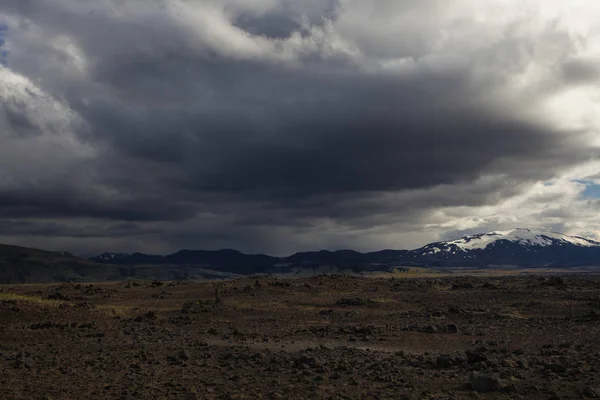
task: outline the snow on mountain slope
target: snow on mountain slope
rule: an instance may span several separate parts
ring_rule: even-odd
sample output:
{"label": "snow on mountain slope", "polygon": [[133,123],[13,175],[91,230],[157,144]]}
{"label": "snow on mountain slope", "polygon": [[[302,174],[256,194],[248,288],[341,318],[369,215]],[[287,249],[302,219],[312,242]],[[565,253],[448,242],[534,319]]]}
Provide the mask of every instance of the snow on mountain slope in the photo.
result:
{"label": "snow on mountain slope", "polygon": [[436,243],[426,246],[429,249],[428,254],[435,254],[441,252],[448,252],[455,253],[458,251],[466,252],[470,250],[480,249],[484,249],[493,243],[503,240],[515,243],[524,246],[539,246],[543,247],[553,245],[565,245],[569,244],[581,247],[600,247],[600,242],[576,236],[570,236],[554,232],[546,232],[534,231],[527,229],[519,228],[514,230],[504,231],[498,231],[468,236],[456,240]]}
{"label": "snow on mountain slope", "polygon": [[123,253],[113,253],[105,252],[98,256],[93,258],[99,261],[104,262],[113,261],[120,258],[128,257],[130,255]]}

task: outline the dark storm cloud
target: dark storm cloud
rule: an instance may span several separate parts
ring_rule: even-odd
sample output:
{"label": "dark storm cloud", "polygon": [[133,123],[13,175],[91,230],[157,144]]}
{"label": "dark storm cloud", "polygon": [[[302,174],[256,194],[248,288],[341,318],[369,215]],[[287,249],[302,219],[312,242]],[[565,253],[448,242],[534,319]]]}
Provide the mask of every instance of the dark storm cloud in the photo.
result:
{"label": "dark storm cloud", "polygon": [[307,33],[303,31],[304,25],[309,26],[320,26],[326,21],[335,19],[337,11],[340,5],[338,1],[334,0],[328,0],[315,3],[313,7],[308,7],[297,2],[293,1],[284,1],[275,8],[261,14],[246,12],[237,15],[232,22],[234,26],[236,26],[254,35],[263,35],[272,38],[285,38],[291,36],[294,32]]}
{"label": "dark storm cloud", "polygon": [[195,211],[186,206],[178,205],[176,201],[168,201],[167,195],[155,199],[140,197],[141,198],[120,199],[102,198],[93,193],[87,193],[67,187],[42,187],[22,189],[4,190],[0,191],[0,203],[2,207],[0,211],[0,217],[10,218],[15,217],[48,217],[52,218],[85,217],[124,221],[176,221],[192,217]]}
{"label": "dark storm cloud", "polygon": [[[192,90],[184,84],[191,80],[202,89],[183,95],[187,99],[200,99],[200,104],[186,101],[177,107],[152,104],[163,95],[160,89],[144,86],[150,101],[144,108],[106,104],[79,110],[93,126],[98,140],[108,140],[113,148],[130,157],[168,163],[175,169],[180,186],[202,192],[230,193],[237,199],[294,201],[301,198],[339,193],[349,194],[423,188],[473,179],[485,173],[504,172],[537,176],[544,175],[548,167],[576,161],[581,149],[579,142],[543,126],[507,118],[469,102],[470,93],[466,77],[460,74],[416,76],[409,80],[351,74],[341,77],[334,74],[318,74],[303,70],[283,71],[274,66],[239,62],[230,66],[226,60],[180,60],[171,63],[173,83],[181,82],[182,90]],[[153,67],[145,68],[140,64],[134,69],[114,70],[118,67],[111,64],[111,75],[120,79],[104,81],[129,93],[137,93],[144,82],[160,79]],[[538,167],[522,170],[518,161],[533,158],[539,162]],[[503,171],[511,166],[496,164],[505,159],[514,161],[515,171]],[[198,77],[184,76],[174,74],[178,71],[196,71]],[[205,91],[213,94],[210,102],[201,99]]]}
{"label": "dark storm cloud", "polygon": [[[347,45],[331,32],[342,11],[337,1],[304,8],[290,1],[238,11],[239,4],[228,2],[221,15],[210,1],[197,10],[197,24],[187,24],[185,9],[169,8],[176,0],[162,7],[129,1],[127,12],[112,13],[109,0],[94,4],[8,0],[0,7],[23,31],[17,42],[40,50],[48,60],[63,60],[45,67],[31,62],[32,53],[16,52],[12,64],[15,72],[25,76],[74,112],[81,121],[72,125],[73,137],[92,150],[72,171],[82,175],[70,181],[64,172],[46,180],[0,181],[0,214],[6,234],[42,234],[75,237],[122,237],[149,234],[162,237],[173,249],[197,240],[210,245],[231,242],[229,247],[262,244],[273,236],[264,230],[309,231],[326,219],[355,230],[407,220],[417,225],[420,217],[436,207],[492,205],[538,179],[549,179],[559,171],[594,156],[583,136],[518,113],[523,104],[507,105],[488,97],[507,83],[503,74],[510,70],[511,59],[503,59],[498,71],[490,69],[483,75],[467,62],[444,65],[418,64],[423,52],[435,47],[423,31],[412,45],[419,47],[403,72],[388,71],[380,67],[395,50],[379,40],[376,52]],[[41,130],[32,120],[32,108],[5,108],[5,119],[13,131],[25,134]],[[588,64],[572,62],[559,71],[567,84],[594,80],[598,72]],[[506,41],[501,49],[486,48],[482,55],[512,54],[512,42]],[[88,218],[96,222],[71,225],[65,222]],[[385,54],[384,60],[364,59],[374,53]],[[40,46],[35,37],[60,45]],[[520,54],[519,66],[527,55]],[[26,222],[19,229],[17,219]]]}
{"label": "dark storm cloud", "polygon": [[5,235],[59,237],[82,238],[126,238],[130,236],[141,236],[162,233],[162,230],[155,230],[132,223],[115,223],[104,226],[95,225],[77,224],[61,223],[55,222],[12,220],[4,220],[0,222],[0,231]]}

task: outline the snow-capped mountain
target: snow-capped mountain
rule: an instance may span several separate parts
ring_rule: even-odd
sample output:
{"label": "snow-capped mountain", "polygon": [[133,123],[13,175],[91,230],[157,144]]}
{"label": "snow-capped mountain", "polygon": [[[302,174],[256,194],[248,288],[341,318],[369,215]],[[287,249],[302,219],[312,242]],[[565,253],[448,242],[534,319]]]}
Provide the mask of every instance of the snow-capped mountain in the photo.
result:
{"label": "snow-capped mountain", "polygon": [[454,240],[432,243],[416,250],[386,250],[368,253],[361,253],[349,250],[301,252],[288,257],[274,257],[260,254],[256,255],[246,254],[233,250],[204,251],[200,250],[184,250],[165,256],[136,253],[129,255],[123,254],[105,253],[91,260],[102,263],[124,265],[178,265],[193,266],[240,274],[265,273],[277,273],[299,269],[329,267],[362,271],[385,270],[398,266],[465,267],[513,266],[534,267],[564,267],[590,265],[600,266],[600,242],[580,237],[551,232],[534,231],[527,229],[515,229],[508,231],[500,231],[473,235]]}
{"label": "snow-capped mountain", "polygon": [[500,240],[504,240],[520,244],[526,246],[537,246],[566,245],[571,244],[576,246],[589,247],[600,246],[600,243],[592,240],[576,236],[568,236],[560,233],[550,232],[537,232],[521,228],[507,231],[500,231],[464,237],[460,239],[449,242],[448,243],[455,245],[464,250],[482,249],[495,242]]}
{"label": "snow-capped mountain", "polygon": [[412,251],[412,260],[422,265],[476,265],[481,266],[492,265],[569,266],[573,265],[596,264],[600,263],[600,242],[577,236],[570,236],[559,233],[535,231],[528,229],[519,228],[513,230],[492,232],[466,236],[456,240],[433,243]]}

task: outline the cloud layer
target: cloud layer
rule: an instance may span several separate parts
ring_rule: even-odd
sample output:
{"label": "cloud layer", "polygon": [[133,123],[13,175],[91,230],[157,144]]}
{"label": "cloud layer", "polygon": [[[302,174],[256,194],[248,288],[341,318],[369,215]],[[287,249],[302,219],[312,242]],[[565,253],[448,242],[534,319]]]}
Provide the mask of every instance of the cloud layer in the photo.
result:
{"label": "cloud layer", "polygon": [[518,226],[550,228],[595,236],[600,230],[596,199],[583,197],[587,182],[596,182],[600,119],[600,7],[586,1],[490,1],[485,4],[463,0],[379,1],[374,4],[356,0],[294,2],[283,0],[228,1],[4,0],[0,6],[0,26],[5,26],[5,66],[0,66],[0,241],[91,253],[102,250],[165,252],[183,247],[202,248],[228,247],[279,254],[307,248],[407,248],[463,233]]}

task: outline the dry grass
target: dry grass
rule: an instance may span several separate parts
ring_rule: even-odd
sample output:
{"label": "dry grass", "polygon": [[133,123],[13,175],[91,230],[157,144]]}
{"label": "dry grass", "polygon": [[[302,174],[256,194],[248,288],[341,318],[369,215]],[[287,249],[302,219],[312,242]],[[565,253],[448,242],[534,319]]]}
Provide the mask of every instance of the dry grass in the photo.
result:
{"label": "dry grass", "polygon": [[59,304],[65,302],[57,300],[49,299],[45,299],[39,296],[23,295],[14,293],[0,292],[0,301],[9,301],[11,300],[29,302],[47,306],[51,306],[55,307]]}
{"label": "dry grass", "polygon": [[582,269],[557,269],[535,268],[511,269],[489,269],[473,268],[465,269],[437,270],[429,268],[413,267],[400,267],[392,272],[377,272],[364,275],[371,278],[393,278],[397,279],[426,278],[459,277],[467,276],[490,277],[499,277],[525,275],[542,275],[546,274],[550,275],[563,274],[575,274],[584,272],[589,273],[589,271]]}

